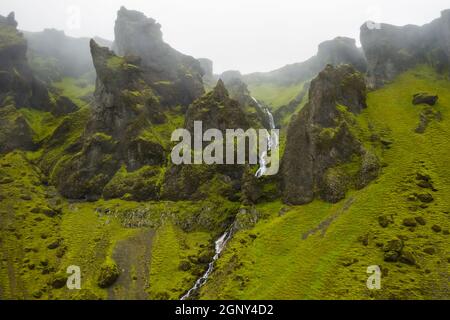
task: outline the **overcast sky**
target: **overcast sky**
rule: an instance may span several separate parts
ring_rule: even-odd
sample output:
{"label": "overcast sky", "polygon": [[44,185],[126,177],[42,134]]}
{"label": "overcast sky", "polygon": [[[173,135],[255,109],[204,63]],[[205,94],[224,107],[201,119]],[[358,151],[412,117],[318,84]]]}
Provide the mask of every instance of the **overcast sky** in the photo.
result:
{"label": "overcast sky", "polygon": [[337,36],[347,36],[358,39],[359,35],[359,28],[364,21],[371,20],[399,25],[410,24],[425,24],[440,16],[440,11],[450,7],[450,0],[379,0],[375,1],[361,0],[181,0],[5,0],[0,0],[0,14],[5,15],[14,10],[21,30],[39,31],[45,28],[63,29],[70,36],[98,36],[112,40],[114,36],[114,24],[117,10],[123,5],[130,9],[139,10],[161,23],[165,41],[181,52],[197,57],[206,57],[213,60],[216,73],[232,69],[239,70],[244,73],[272,70],[290,63],[303,61],[315,54],[319,43]]}

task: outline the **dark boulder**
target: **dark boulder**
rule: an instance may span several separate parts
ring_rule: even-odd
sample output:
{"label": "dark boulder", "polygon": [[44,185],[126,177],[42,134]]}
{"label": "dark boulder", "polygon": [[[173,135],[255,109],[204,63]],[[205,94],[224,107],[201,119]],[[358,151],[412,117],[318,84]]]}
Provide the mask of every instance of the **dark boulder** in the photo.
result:
{"label": "dark boulder", "polygon": [[182,105],[187,106],[204,93],[204,89],[202,79],[204,73],[199,61],[189,56],[183,54],[174,49],[164,42],[161,27],[154,19],[146,17],[143,13],[131,10],[121,7],[118,13],[115,25],[115,51],[122,56],[136,56],[141,58],[141,67],[144,72],[144,77],[148,83],[152,83],[157,84],[154,88],[161,97],[161,102],[166,105]]}
{"label": "dark boulder", "polygon": [[430,95],[426,93],[418,93],[413,96],[413,102],[412,102],[414,105],[425,104],[432,106],[434,106],[437,102],[439,98],[437,95]]}

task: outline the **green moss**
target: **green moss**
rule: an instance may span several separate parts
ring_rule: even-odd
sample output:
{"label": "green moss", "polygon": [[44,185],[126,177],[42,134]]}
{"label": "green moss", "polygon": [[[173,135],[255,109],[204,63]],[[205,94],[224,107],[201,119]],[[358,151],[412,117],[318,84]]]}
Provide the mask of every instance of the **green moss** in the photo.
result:
{"label": "green moss", "polygon": [[[171,299],[178,300],[190,288],[201,273],[205,271],[205,266],[193,259],[203,251],[201,247],[207,246],[210,240],[210,236],[208,233],[200,232],[186,234],[181,231],[170,223],[165,223],[158,231],[154,239],[154,245],[152,255],[152,266],[150,272],[150,286],[148,291],[150,299]],[[196,269],[183,271],[179,267],[182,262],[192,260],[197,265]]]}
{"label": "green moss", "polygon": [[80,81],[74,78],[64,78],[60,81],[52,83],[54,87],[61,91],[61,95],[62,95],[67,97],[74,102],[78,107],[83,107],[89,104],[85,98],[91,96],[94,92],[95,88],[93,84],[86,85],[80,83]]}
{"label": "green moss", "polygon": [[[448,238],[431,230],[433,224],[449,229],[448,219],[450,186],[450,171],[445,163],[450,157],[449,139],[450,127],[450,83],[437,75],[428,67],[419,67],[400,76],[392,84],[368,94],[368,109],[354,119],[357,123],[367,125],[359,132],[364,136],[379,134],[393,142],[389,149],[383,150],[383,160],[386,164],[382,174],[375,182],[361,190],[349,192],[346,199],[336,204],[329,204],[317,201],[307,205],[287,208],[287,214],[277,216],[284,205],[277,203],[260,204],[256,209],[261,212],[267,212],[252,230],[238,232],[229,244],[218,263],[214,274],[201,293],[201,298],[208,299],[402,299],[445,298],[447,293],[432,288],[442,288],[448,274],[448,263],[446,257],[448,250]],[[413,133],[422,109],[411,104],[413,94],[423,91],[436,91],[440,99],[435,108],[442,112],[442,122],[432,122],[424,134]],[[421,192],[415,181],[416,173],[423,170],[432,175],[437,192],[433,193],[434,201],[425,208],[411,194]],[[384,251],[379,247],[398,237],[405,239],[405,251],[409,255],[401,262],[394,263],[384,261]],[[378,265],[383,269],[382,290],[371,291],[366,288],[367,266]],[[411,229],[402,225],[403,220],[412,216],[423,216],[432,220]],[[423,246],[432,243],[440,254],[429,255],[423,252]],[[382,214],[394,222],[384,228],[380,226],[378,217]],[[409,265],[411,255],[421,268]],[[356,172],[352,164],[343,171]]]}
{"label": "green moss", "polygon": [[272,110],[275,111],[280,107],[286,105],[296,98],[297,96],[302,90],[304,86],[304,83],[301,83],[285,87],[273,84],[249,85],[249,89],[253,96],[258,100],[262,101],[271,107]]}
{"label": "green moss", "polygon": [[98,278],[98,286],[101,288],[107,288],[113,285],[116,281],[120,275],[120,271],[115,262],[111,261],[109,261],[102,265]]}
{"label": "green moss", "polygon": [[115,175],[106,186],[104,190],[104,196],[107,198],[120,198],[128,200],[135,200],[139,201],[159,198],[159,194],[160,184],[164,173],[160,167],[154,167],[146,166],[134,172],[127,172],[126,168],[123,166]]}
{"label": "green moss", "polygon": [[50,136],[54,131],[59,124],[61,123],[62,119],[57,119],[50,113],[41,111],[34,109],[21,108],[20,112],[25,118],[27,122],[35,134],[33,138],[35,142],[39,142]]}

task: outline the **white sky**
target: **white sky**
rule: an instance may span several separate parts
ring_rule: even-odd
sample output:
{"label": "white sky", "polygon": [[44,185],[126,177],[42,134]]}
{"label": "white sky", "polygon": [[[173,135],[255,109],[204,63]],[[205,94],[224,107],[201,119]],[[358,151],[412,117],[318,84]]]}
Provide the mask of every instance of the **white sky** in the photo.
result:
{"label": "white sky", "polygon": [[[117,11],[123,4],[129,9],[139,10],[161,23],[165,41],[181,52],[197,57],[206,57],[213,60],[216,73],[232,69],[246,73],[258,71],[268,71],[291,63],[303,61],[315,54],[319,43],[337,36],[348,36],[359,40],[359,28],[366,20],[371,20],[399,25],[410,24],[422,25],[440,16],[440,11],[450,7],[450,0],[333,0],[146,0],[0,0],[0,14],[5,15],[14,10],[21,29],[31,31],[39,31],[45,28],[63,29],[68,34],[74,36],[98,36],[112,40],[114,36],[114,23]],[[73,17],[79,9],[80,14],[79,25]]]}

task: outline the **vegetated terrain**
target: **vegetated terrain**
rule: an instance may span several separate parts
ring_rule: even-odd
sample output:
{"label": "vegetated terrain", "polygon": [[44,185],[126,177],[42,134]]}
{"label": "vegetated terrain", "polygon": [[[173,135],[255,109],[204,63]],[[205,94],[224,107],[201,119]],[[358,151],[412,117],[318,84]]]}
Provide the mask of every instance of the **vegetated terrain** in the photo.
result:
{"label": "vegetated terrain", "polygon": [[[450,102],[450,81],[426,67],[419,67],[400,75],[392,84],[368,94],[368,108],[355,120],[370,126],[384,138],[389,147],[383,151],[383,168],[381,176],[365,189],[350,192],[345,199],[334,205],[320,201],[302,206],[287,206],[279,202],[266,203],[256,206],[262,218],[253,228],[236,234],[218,263],[217,270],[201,292],[201,297],[207,299],[368,299],[372,298],[393,299],[446,299],[449,293],[449,220],[450,204],[448,200],[450,172],[445,163],[450,157],[448,146],[450,125],[448,117]],[[432,121],[423,134],[415,133],[421,115],[427,107],[412,105],[411,98],[414,93],[422,91],[436,92],[441,97],[435,108],[442,113],[442,121]],[[402,241],[403,251],[411,253],[413,260],[393,263],[384,261],[386,248],[393,241]],[[382,290],[372,291],[367,289],[367,266],[378,265],[382,268]],[[418,187],[417,174],[431,177],[435,191]],[[422,203],[415,194],[432,194],[434,200],[430,203]]]}
{"label": "vegetated terrain", "polygon": [[[13,16],[0,17],[0,82],[7,84],[0,89],[0,263],[0,299],[180,299],[206,271],[215,254],[214,242],[228,230],[233,233],[206,284],[190,297],[194,299],[449,299],[450,160],[450,80],[446,68],[436,68],[435,57],[406,66],[383,84],[367,89],[361,63],[361,53],[350,39],[338,38],[320,47],[317,66],[301,80],[287,83],[266,81],[247,85],[243,82],[209,84],[204,90],[199,62],[174,50],[163,42],[159,24],[138,12],[121,8],[116,23],[116,40],[121,56],[91,40],[90,48],[97,75],[96,84],[92,80],[93,69],[78,78],[64,72],[64,60],[46,65],[50,70],[39,69],[39,74],[51,75],[43,82],[34,74],[36,57],[25,60],[26,47]],[[271,110],[281,131],[282,172],[274,177],[254,178],[258,166],[175,166],[170,163],[171,133],[178,128],[190,129],[193,121],[201,119],[207,128],[266,127],[262,111],[251,95]],[[291,181],[297,173],[294,158],[303,152],[295,143],[316,142],[308,151],[325,165],[310,174],[314,183],[304,186],[302,181]],[[376,265],[382,269],[381,290],[369,290],[367,267]],[[70,265],[81,268],[81,290],[69,290],[66,285]],[[420,92],[439,96],[435,105],[413,104],[413,97]],[[167,54],[163,56],[148,54],[147,43]],[[340,59],[339,51],[351,52],[356,62]],[[308,199],[298,197],[298,184],[308,192]],[[152,29],[148,34],[137,33],[141,24]],[[302,141],[292,141],[299,131]],[[314,114],[326,107],[329,113]]]}

